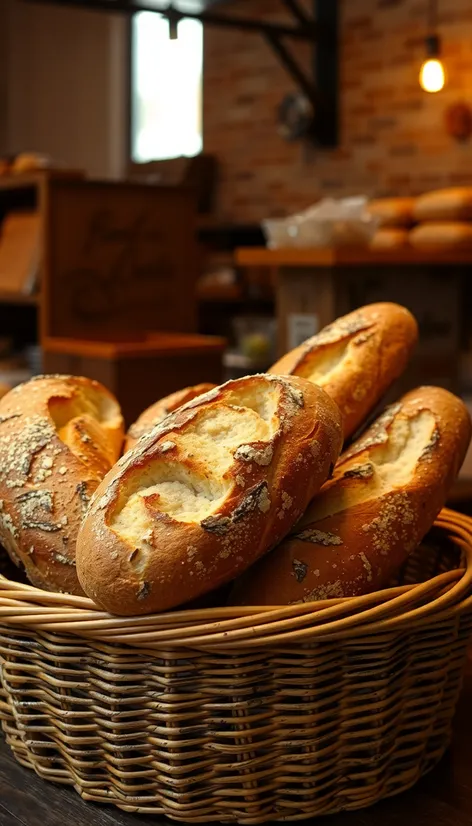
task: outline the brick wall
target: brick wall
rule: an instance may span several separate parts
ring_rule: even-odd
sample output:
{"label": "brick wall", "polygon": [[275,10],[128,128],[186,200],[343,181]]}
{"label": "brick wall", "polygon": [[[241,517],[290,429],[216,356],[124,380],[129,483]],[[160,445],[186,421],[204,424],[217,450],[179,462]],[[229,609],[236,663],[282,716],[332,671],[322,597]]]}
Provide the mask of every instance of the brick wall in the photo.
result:
{"label": "brick wall", "polygon": [[[205,38],[204,127],[205,151],[217,154],[221,164],[219,210],[222,218],[251,221],[304,208],[322,195],[344,196],[362,192],[372,195],[415,193],[446,184],[472,184],[472,142],[461,144],[448,136],[444,126],[444,112],[448,105],[462,100],[472,104],[472,0],[439,0],[440,28],[448,77],[448,85],[439,95],[426,95],[418,85],[418,72],[423,58],[426,17],[426,0],[340,0],[341,19],[341,135],[338,149],[323,151],[284,142],[276,133],[275,112],[279,101],[295,86],[260,35],[207,27]],[[287,19],[280,0],[241,0],[227,6],[228,12]],[[306,48],[298,43],[297,52],[305,63],[309,60]]]}

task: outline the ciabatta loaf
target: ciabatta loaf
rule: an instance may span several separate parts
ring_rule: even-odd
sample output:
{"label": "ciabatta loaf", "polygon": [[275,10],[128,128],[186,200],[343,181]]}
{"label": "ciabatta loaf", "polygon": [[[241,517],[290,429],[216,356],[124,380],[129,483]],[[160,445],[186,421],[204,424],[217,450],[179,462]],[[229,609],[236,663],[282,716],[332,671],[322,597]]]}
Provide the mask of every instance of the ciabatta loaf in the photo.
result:
{"label": "ciabatta loaf", "polygon": [[190,601],[231,580],[285,536],[333,469],[342,445],[341,417],[336,404],[319,388],[303,378],[257,375],[229,382],[192,401],[169,416],[120,460],[97,489],[79,534],[77,546],[77,572],[84,591],[103,608],[119,615],[135,615],[164,610]]}
{"label": "ciabatta loaf", "polygon": [[363,307],[337,320],[301,345],[287,354],[269,369],[271,373],[296,375],[309,379],[324,389],[338,405],[342,413],[345,438],[351,436],[382,397],[394,380],[403,373],[417,340],[418,332],[416,321],[407,309],[392,303],[379,303]]}
{"label": "ciabatta loaf", "polygon": [[389,408],[373,425],[339,460],[333,479],[326,484],[288,538],[240,578],[232,593],[231,600],[234,604],[273,605],[360,595],[385,587],[429,529],[442,506],[464,458],[472,434],[468,411],[462,401],[443,389],[425,386],[407,394],[400,403]]}
{"label": "ciabatta loaf", "polygon": [[142,436],[150,432],[155,425],[160,423],[169,413],[173,412],[186,403],[214,388],[215,384],[204,383],[197,385],[184,388],[161,399],[146,409],[129,429],[127,435],[125,445],[125,451],[131,449]]}
{"label": "ciabatta loaf", "polygon": [[89,379],[64,376],[48,376],[37,378],[17,387],[0,400],[0,540],[14,562],[23,566],[30,582],[46,590],[83,594],[76,576],[75,552],[78,529],[93,491],[119,457],[124,434],[122,417],[117,401],[102,385]]}

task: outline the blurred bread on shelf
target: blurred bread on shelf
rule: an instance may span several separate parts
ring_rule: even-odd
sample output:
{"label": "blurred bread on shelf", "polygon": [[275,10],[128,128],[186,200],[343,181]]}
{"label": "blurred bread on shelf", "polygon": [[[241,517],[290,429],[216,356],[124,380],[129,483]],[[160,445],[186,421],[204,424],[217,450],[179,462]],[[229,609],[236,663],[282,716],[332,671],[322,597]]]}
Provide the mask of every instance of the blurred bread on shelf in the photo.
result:
{"label": "blurred bread on shelf", "polygon": [[472,223],[453,221],[431,221],[420,224],[410,231],[409,238],[411,246],[419,250],[458,251],[468,251],[472,250]]}
{"label": "blurred bread on shelf", "polygon": [[370,215],[378,220],[379,227],[387,227],[391,228],[400,227],[410,227],[414,222],[414,211],[416,199],[412,197],[391,197],[371,200],[367,206],[367,211]]}
{"label": "blurred bread on shelf", "polygon": [[404,249],[409,246],[409,233],[408,229],[399,227],[380,227],[374,235],[370,243],[370,248],[374,250],[393,250]]}
{"label": "blurred bread on shelf", "polygon": [[472,220],[472,187],[453,187],[428,192],[418,197],[414,207],[414,217],[416,222],[435,221],[447,222],[454,221],[463,221]]}
{"label": "blurred bread on shelf", "polygon": [[22,152],[15,157],[10,166],[10,174],[14,175],[28,173],[48,168],[51,166],[51,161],[47,156],[34,152]]}

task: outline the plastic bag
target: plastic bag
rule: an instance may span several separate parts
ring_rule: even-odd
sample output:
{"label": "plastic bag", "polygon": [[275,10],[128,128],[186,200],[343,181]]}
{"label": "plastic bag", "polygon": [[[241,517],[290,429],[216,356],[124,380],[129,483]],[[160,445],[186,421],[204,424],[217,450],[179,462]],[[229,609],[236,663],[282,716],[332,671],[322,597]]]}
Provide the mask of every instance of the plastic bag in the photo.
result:
{"label": "plastic bag", "polygon": [[327,197],[305,211],[283,219],[269,219],[263,222],[262,226],[269,248],[355,246],[365,246],[369,244],[379,225],[379,220],[367,211],[368,198],[362,196],[338,200]]}

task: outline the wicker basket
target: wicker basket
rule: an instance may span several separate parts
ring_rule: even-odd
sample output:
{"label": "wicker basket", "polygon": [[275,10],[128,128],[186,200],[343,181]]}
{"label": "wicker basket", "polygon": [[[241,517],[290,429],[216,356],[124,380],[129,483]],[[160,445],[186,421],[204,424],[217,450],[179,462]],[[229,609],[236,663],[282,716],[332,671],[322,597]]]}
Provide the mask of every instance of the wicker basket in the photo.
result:
{"label": "wicker basket", "polygon": [[425,544],[412,556],[397,587],[364,597],[274,609],[211,609],[129,619],[116,618],[97,611],[88,599],[51,594],[0,577],[0,660],[3,691],[0,695],[0,718],[7,741],[19,761],[47,780],[73,785],[84,799],[110,803],[128,811],[159,814],[187,822],[221,821],[247,823],[302,819],[329,812],[363,807],[408,788],[438,761],[448,744],[472,620],[472,520],[444,510]]}

